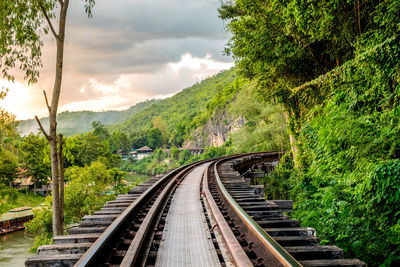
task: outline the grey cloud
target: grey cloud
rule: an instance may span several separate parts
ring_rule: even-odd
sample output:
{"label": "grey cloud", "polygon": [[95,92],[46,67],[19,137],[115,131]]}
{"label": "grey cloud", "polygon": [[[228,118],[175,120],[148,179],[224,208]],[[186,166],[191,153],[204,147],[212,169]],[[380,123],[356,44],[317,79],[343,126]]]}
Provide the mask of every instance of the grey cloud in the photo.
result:
{"label": "grey cloud", "polygon": [[67,42],[74,45],[74,50],[81,50],[73,58],[79,58],[83,64],[74,60],[79,67],[79,71],[91,74],[101,73],[106,71],[117,72],[147,72],[161,67],[168,62],[179,60],[181,55],[189,52],[196,56],[204,56],[210,53],[215,59],[226,61],[232,60],[220,55],[227,38],[222,21],[218,17],[217,10],[219,1],[199,0],[139,0],[133,1],[117,0],[115,1],[97,1],[92,19],[88,19],[83,13],[82,1],[73,1],[69,20]]}
{"label": "grey cloud", "polygon": [[178,62],[183,54],[190,53],[196,57],[204,57],[208,54],[211,54],[213,58],[219,61],[230,62],[230,58],[220,56],[225,42],[220,40],[207,40],[196,38],[188,38],[180,40],[174,39],[157,40],[153,40],[138,44],[125,51],[107,51],[102,53],[92,50],[87,51],[75,48],[76,53],[66,55],[71,63],[67,68],[75,69],[82,73],[93,74],[99,74],[136,73],[150,72],[158,70],[168,63],[173,62]]}
{"label": "grey cloud", "polygon": [[205,0],[146,0],[134,1],[119,0],[115,1],[97,1],[94,12],[94,17],[89,20],[83,15],[82,6],[82,2],[74,2],[71,26],[82,28],[101,29],[106,32],[119,33],[121,37],[128,39],[132,42],[138,43],[152,39],[177,38],[198,37],[212,39],[224,39],[223,22],[217,18],[218,2],[213,2]]}

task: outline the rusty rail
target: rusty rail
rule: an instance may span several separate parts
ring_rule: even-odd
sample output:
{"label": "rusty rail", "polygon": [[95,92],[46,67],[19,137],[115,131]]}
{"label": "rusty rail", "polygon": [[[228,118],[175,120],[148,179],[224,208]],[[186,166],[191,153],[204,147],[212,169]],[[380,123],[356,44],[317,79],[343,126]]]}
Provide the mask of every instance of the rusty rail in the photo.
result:
{"label": "rusty rail", "polygon": [[264,264],[271,266],[303,266],[293,257],[270,236],[247,214],[233,198],[226,189],[223,184],[221,180],[220,176],[218,172],[218,166],[221,162],[226,161],[226,159],[222,159],[218,161],[213,166],[217,184],[220,192],[223,197],[225,202],[240,221],[243,228],[243,232],[248,235],[250,235],[252,240],[258,244],[259,252],[263,257],[265,261]]}

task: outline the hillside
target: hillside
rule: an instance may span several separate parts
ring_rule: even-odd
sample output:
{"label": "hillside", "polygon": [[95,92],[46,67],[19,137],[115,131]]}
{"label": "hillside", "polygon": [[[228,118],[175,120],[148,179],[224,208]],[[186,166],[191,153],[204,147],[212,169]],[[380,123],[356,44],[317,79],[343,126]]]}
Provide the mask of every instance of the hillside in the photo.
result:
{"label": "hillside", "polygon": [[228,85],[236,79],[235,69],[230,70],[224,71],[214,76],[183,90],[170,98],[162,100],[139,113],[130,117],[129,119],[122,123],[115,125],[114,129],[129,133],[133,131],[141,130],[153,127],[153,117],[160,117],[162,121],[166,126],[166,131],[172,134],[187,133],[191,129],[198,125],[202,124],[202,122],[198,121],[198,116],[206,112],[207,110],[206,103],[216,95],[219,88],[222,88]]}
{"label": "hillside", "polygon": [[[200,82],[184,90],[170,98],[162,100],[133,115],[127,120],[111,126],[111,131],[118,131],[125,132],[130,138],[131,144],[134,148],[143,145],[148,145],[154,148],[162,146],[174,146],[190,148],[221,146],[230,139],[232,148],[237,152],[242,152],[258,150],[278,150],[289,147],[286,122],[281,109],[274,105],[263,101],[255,89],[255,84],[237,77],[235,67]],[[157,145],[152,144],[153,135],[146,139],[142,136],[149,136],[154,128],[159,129],[163,140]]]}
{"label": "hillside", "polygon": [[[93,129],[91,123],[94,121],[99,121],[103,124],[115,124],[121,122],[142,111],[149,106],[160,101],[158,100],[147,100],[149,101],[142,102],[135,105],[126,110],[118,111],[92,112],[94,111],[63,112],[58,115],[58,131],[67,136],[71,136],[77,134],[84,133]],[[33,119],[16,122],[18,131],[22,135],[26,135],[30,133],[38,134],[38,127],[37,122]],[[46,128],[48,124],[48,117],[41,118],[42,123]]]}

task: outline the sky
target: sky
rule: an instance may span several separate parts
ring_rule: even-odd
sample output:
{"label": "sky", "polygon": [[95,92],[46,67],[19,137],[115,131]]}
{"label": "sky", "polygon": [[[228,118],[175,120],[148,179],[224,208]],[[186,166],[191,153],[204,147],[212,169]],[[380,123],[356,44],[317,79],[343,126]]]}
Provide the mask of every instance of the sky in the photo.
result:
{"label": "sky", "polygon": [[[64,60],[64,73],[59,112],[85,110],[101,111],[106,110],[122,110],[147,99],[168,97],[201,80],[233,66],[233,60],[222,53],[229,37],[222,20],[218,18],[219,0],[115,0],[111,1],[103,0],[96,1],[93,18],[88,19],[84,12],[83,1],[73,0],[68,12]],[[0,106],[16,115],[18,120],[32,118],[36,115],[47,116],[42,90],[46,90],[50,96],[54,80],[55,55],[56,51],[54,39],[49,35],[44,38],[45,44],[42,51],[43,66],[38,83],[28,87],[23,78],[18,75],[15,84],[9,84],[0,78],[0,86],[8,86],[10,90],[6,98],[0,101]]]}

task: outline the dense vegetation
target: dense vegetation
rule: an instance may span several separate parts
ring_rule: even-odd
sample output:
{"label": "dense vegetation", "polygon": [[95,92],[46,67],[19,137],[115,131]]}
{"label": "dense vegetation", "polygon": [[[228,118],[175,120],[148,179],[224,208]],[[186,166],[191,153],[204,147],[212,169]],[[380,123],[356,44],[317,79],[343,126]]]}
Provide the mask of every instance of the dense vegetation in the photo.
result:
{"label": "dense vegetation", "polygon": [[280,1],[256,1],[238,0],[225,3],[220,10],[221,17],[229,20],[228,29],[234,34],[227,48],[227,53],[232,53],[242,76],[255,80],[258,90],[264,97],[265,101],[276,101],[287,111],[291,135],[295,140],[292,153],[286,155],[281,164],[267,179],[267,198],[294,198],[296,207],[293,216],[302,220],[305,225],[315,227],[324,243],[336,244],[345,249],[348,255],[360,258],[372,266],[383,265],[397,265],[400,259],[400,189],[399,116],[400,112],[399,61],[400,1]]}

